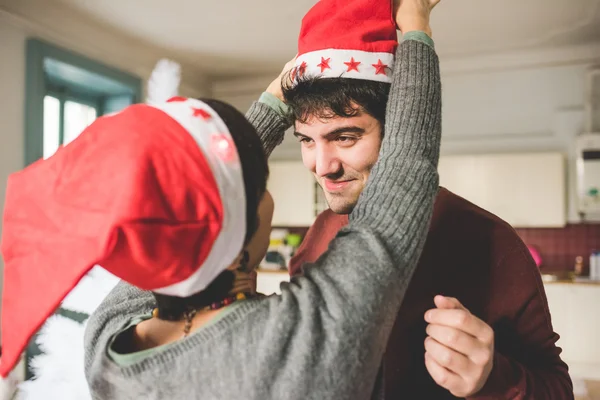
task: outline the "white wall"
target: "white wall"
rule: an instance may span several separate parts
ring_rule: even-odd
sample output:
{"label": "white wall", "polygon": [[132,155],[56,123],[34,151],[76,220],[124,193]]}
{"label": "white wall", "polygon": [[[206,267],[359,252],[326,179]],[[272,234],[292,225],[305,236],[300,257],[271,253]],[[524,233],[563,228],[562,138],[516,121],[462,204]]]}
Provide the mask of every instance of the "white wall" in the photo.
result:
{"label": "white wall", "polygon": [[[4,22],[0,18],[0,52],[3,58],[0,64],[0,119],[1,123],[0,128],[0,209],[3,209],[5,195],[6,181],[9,174],[23,167],[24,125],[24,99],[25,77],[25,33]],[[3,260],[0,256],[0,272],[3,271]],[[0,219],[0,235],[2,231],[2,223]],[[0,273],[0,283],[3,275]]]}
{"label": "white wall", "polygon": [[575,155],[573,145],[573,138],[584,131],[584,103],[586,75],[592,63],[570,65],[548,66],[486,72],[448,74],[443,77],[443,131],[442,154],[455,154],[544,151],[557,150],[567,155],[567,175],[568,219],[571,223],[581,221],[576,211],[575,184]]}
{"label": "white wall", "polygon": [[568,65],[485,72],[451,73],[443,75],[443,136],[445,152],[525,150],[536,149],[562,148],[565,144],[565,136],[569,136],[572,132],[564,132],[564,115],[578,113],[578,126],[573,128],[582,129],[586,65]]}

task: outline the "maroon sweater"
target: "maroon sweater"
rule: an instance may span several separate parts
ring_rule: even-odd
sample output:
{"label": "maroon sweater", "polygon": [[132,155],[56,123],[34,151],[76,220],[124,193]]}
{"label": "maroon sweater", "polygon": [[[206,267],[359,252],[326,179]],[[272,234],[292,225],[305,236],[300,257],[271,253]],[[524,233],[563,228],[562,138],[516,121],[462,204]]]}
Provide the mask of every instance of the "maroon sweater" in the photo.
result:
{"label": "maroon sweater", "polygon": [[[560,358],[561,349],[555,345],[559,337],[553,330],[546,297],[540,274],[526,247],[513,229],[505,222],[441,187],[437,198],[429,233],[422,256],[408,289],[389,340],[384,360],[386,399],[455,399],[448,391],[438,386],[429,375],[424,365],[425,311],[434,307],[433,298],[437,294],[455,297],[473,313],[492,327],[495,333],[495,348],[494,365],[487,383],[474,399],[533,399],[538,400],[573,399],[573,390],[567,366]],[[313,262],[326,251],[329,243],[348,222],[348,216],[335,214],[328,210],[319,215],[290,264],[290,275],[300,273],[301,265],[306,262]]]}

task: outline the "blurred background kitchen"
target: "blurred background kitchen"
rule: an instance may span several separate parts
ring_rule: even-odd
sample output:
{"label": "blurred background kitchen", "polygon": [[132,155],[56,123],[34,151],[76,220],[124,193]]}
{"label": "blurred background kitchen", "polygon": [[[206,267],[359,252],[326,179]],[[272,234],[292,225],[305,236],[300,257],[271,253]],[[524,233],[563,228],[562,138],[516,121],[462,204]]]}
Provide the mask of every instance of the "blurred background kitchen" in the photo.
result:
{"label": "blurred background kitchen", "polygon": [[[600,398],[600,322],[600,72],[600,0],[450,0],[443,3],[433,17],[434,38],[441,61],[443,88],[443,145],[439,170],[442,185],[511,223],[530,248],[543,276],[553,321],[580,399]],[[145,82],[159,58],[170,57],[183,65],[182,95],[222,99],[245,111],[296,52],[296,42],[302,16],[316,0],[195,1],[187,0],[0,0],[0,208],[8,175],[41,157],[49,157],[59,146],[68,143],[95,118],[144,99]],[[327,205],[311,174],[302,165],[298,143],[290,135],[272,157],[269,188],[277,204],[270,251],[259,274],[259,291],[277,293],[279,282],[287,279],[286,267],[311,223]],[[86,319],[86,310],[73,308],[62,313],[80,322]],[[31,368],[25,365],[13,380],[31,377]],[[5,397],[11,395],[14,382],[4,382]],[[31,348],[31,354],[41,354],[45,349]]]}

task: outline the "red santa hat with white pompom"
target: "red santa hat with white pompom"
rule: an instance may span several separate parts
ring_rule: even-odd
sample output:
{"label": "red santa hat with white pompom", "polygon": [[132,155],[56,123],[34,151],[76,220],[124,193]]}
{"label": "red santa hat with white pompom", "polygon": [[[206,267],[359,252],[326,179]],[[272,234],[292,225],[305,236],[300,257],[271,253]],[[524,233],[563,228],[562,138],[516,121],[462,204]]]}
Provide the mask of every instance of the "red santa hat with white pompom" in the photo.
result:
{"label": "red santa hat with white pompom", "polygon": [[176,95],[179,82],[179,65],[161,60],[149,83],[149,103],[133,105],[120,112],[99,118],[76,139],[48,159],[39,161],[9,177],[5,205],[1,249],[5,263],[2,299],[0,375],[6,377],[17,362],[31,337],[57,308],[68,293],[93,266],[99,265],[118,277],[140,288],[172,296],[187,297],[204,289],[236,259],[242,249],[246,230],[246,203],[242,171],[235,145],[225,123],[208,105],[198,100],[171,96]]}
{"label": "red santa hat with white pompom", "polygon": [[304,76],[311,77],[315,76],[327,78],[350,78],[386,82],[391,82],[391,73],[394,62],[395,50],[398,44],[396,26],[393,16],[392,0],[320,0],[303,18],[299,39],[296,65],[292,72],[292,79],[296,80]]}

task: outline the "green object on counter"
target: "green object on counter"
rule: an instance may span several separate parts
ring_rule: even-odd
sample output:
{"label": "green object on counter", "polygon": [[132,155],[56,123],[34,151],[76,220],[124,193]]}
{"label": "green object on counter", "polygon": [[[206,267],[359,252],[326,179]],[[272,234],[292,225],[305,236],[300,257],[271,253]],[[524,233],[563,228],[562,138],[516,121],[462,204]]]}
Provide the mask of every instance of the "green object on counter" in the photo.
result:
{"label": "green object on counter", "polygon": [[302,241],[302,236],[298,234],[290,234],[286,236],[286,239],[285,239],[288,245],[293,247],[295,248],[299,247]]}

